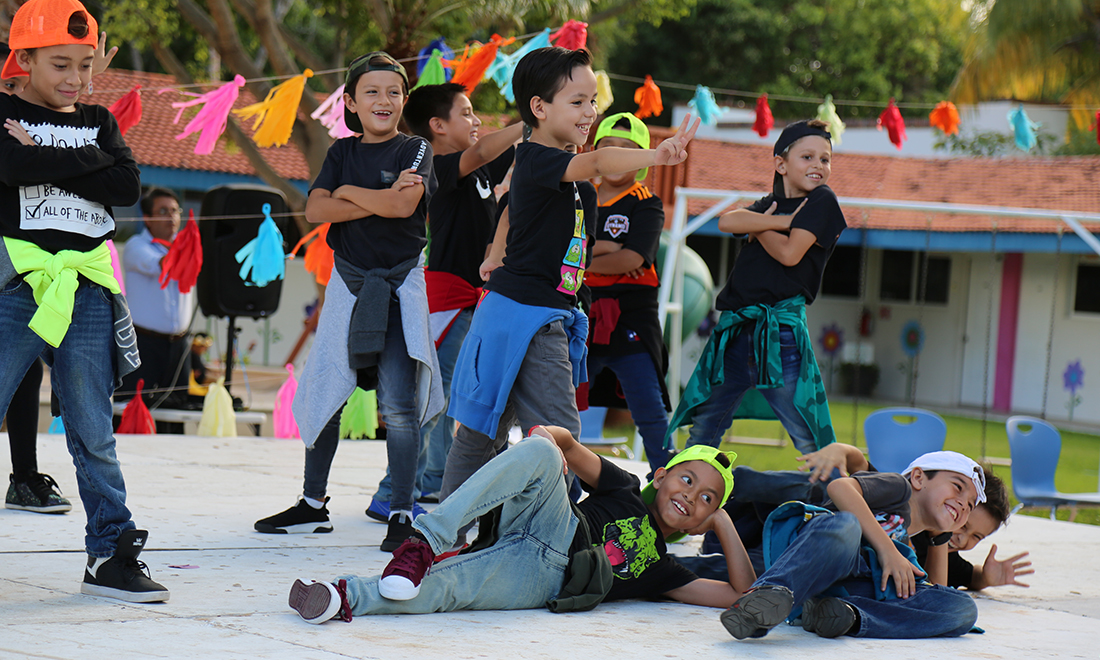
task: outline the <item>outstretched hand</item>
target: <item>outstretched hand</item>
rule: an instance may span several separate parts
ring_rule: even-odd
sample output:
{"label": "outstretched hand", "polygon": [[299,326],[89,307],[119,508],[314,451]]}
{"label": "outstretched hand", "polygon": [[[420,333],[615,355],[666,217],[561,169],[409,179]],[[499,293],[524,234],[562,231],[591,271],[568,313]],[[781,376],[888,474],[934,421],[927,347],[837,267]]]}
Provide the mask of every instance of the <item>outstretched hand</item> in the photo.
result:
{"label": "outstretched hand", "polygon": [[848,477],[846,456],[842,453],[834,450],[830,450],[830,447],[838,447],[835,442],[819,450],[795,458],[803,464],[798,467],[798,471],[810,471],[809,482],[812,483],[829,481],[834,470],[839,470],[841,477]]}
{"label": "outstretched hand", "polygon": [[692,118],[689,112],[684,118],[675,135],[663,141],[656,149],[654,164],[657,166],[676,165],[687,159],[686,147],[693,138],[701,122],[701,118],[696,118],[689,128],[688,124]]}
{"label": "outstretched hand", "polygon": [[1030,555],[1026,551],[1000,561],[995,558],[997,546],[993,544],[982,568],[982,572],[986,586],[1012,585],[1026,587],[1030,585],[1017,581],[1017,577],[1035,573],[1030,561],[1022,561]]}
{"label": "outstretched hand", "polygon": [[95,76],[104,72],[109,66],[111,62],[119,50],[117,46],[113,47],[108,51],[106,47],[107,32],[101,32],[93,58],[92,67],[92,75]]}

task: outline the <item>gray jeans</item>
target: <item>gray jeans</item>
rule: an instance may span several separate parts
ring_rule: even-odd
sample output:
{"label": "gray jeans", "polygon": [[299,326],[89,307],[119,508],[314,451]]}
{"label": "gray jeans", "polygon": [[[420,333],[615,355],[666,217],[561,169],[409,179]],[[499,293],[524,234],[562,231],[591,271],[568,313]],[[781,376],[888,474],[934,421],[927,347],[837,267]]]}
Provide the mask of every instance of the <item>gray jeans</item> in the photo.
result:
{"label": "gray jeans", "polygon": [[450,495],[474,473],[494,457],[505,446],[509,429],[517,421],[524,434],[535,425],[555,425],[565,427],[577,438],[581,432],[568,349],[568,338],[561,321],[555,321],[539,329],[532,338],[513,384],[506,409],[501,417],[496,437],[492,438],[459,424],[447,459],[441,492],[441,501]]}

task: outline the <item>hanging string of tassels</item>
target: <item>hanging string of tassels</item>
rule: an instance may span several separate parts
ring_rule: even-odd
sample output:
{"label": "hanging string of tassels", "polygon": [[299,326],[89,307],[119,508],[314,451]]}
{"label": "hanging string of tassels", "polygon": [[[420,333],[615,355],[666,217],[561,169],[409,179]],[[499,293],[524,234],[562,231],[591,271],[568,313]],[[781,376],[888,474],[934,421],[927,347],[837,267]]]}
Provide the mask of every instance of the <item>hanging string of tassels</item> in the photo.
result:
{"label": "hanging string of tassels", "polygon": [[551,30],[546,28],[515,51],[509,54],[502,53],[498,50],[495,60],[488,70],[486,75],[491,77],[497,84],[502,95],[511,103],[515,102],[514,92],[512,86],[512,78],[516,67],[519,61],[530,52],[539,48],[549,47]]}
{"label": "hanging string of tassels", "polygon": [[722,113],[722,109],[718,105],[713,94],[706,86],[698,85],[694,97],[688,103],[689,107],[700,119],[702,124],[712,126],[717,125],[719,117]]}
{"label": "hanging string of tassels", "polygon": [[1037,138],[1035,132],[1040,126],[1040,124],[1033,122],[1028,116],[1022,103],[1018,107],[1009,112],[1007,116],[1008,121],[1013,132],[1016,146],[1027,153],[1037,145]]}
{"label": "hanging string of tassels", "polygon": [[[425,47],[419,51],[417,61],[417,77],[421,78],[435,51],[439,51],[441,59],[454,59],[454,53],[452,49],[447,46],[443,37],[439,37],[434,39]],[[444,73],[443,82],[449,81],[453,72],[449,69],[444,68]]]}
{"label": "hanging string of tassels", "polygon": [[162,271],[159,278],[160,286],[163,291],[171,280],[176,280],[180,293],[189,293],[195,284],[203,262],[203,256],[200,233],[194,218],[193,208],[189,213],[188,219],[183,229],[178,232],[162,262]]}
{"label": "hanging string of tassels", "polygon": [[[226,128],[230,111],[246,81],[243,76],[236,75],[233,80],[210,92],[199,95],[191,93],[184,93],[196,97],[192,101],[172,103],[172,107],[179,109],[172,123],[178,124],[186,108],[198,105],[204,106],[185,127],[182,133],[176,136],[175,140],[182,140],[195,133],[199,133],[199,138],[194,148],[194,154],[205,155],[212,153],[217,140]],[[160,93],[171,90],[161,90]]]}
{"label": "hanging string of tassels", "polygon": [[583,49],[586,45],[588,24],[583,22],[570,19],[560,29],[550,36],[550,42],[557,42],[553,45],[571,50]]}
{"label": "hanging string of tassels", "polygon": [[312,273],[319,284],[327,287],[334,264],[334,253],[332,249],[327,243],[327,234],[331,223],[324,223],[301,238],[291,251],[288,258],[293,259],[302,246],[313,239],[306,248],[304,258],[304,266],[306,271]]}
{"label": "hanging string of tassels", "polygon": [[609,76],[605,71],[601,70],[595,72],[597,87],[597,109],[600,114],[605,114],[614,102],[614,96],[612,90]]}
{"label": "hanging string of tassels", "polygon": [[762,138],[766,138],[774,125],[774,119],[768,101],[768,94],[763,94],[757,99],[755,111],[755,119],[752,129]]}
{"label": "hanging string of tassels", "polygon": [[901,150],[903,143],[907,140],[904,121],[898,108],[896,107],[894,98],[891,98],[886,109],[880,115],[877,121],[877,127],[880,131],[885,128],[891,143],[895,145],[898,150]]}
{"label": "hanging string of tassels", "polygon": [[304,72],[271,89],[263,101],[232,111],[243,119],[255,117],[253,125],[254,134],[252,140],[260,147],[283,146],[289,141],[307,79],[313,77],[313,71],[307,67]]}
{"label": "hanging string of tassels", "polygon": [[121,133],[124,137],[128,130],[140,122],[142,117],[142,105],[140,91],[142,85],[137,85],[107,108],[116,119]]}
{"label": "hanging string of tassels", "polygon": [[261,207],[265,218],[259,226],[257,237],[251,240],[236,252],[235,259],[241,266],[239,274],[245,284],[262,287],[277,279],[283,279],[285,275],[285,256],[283,250],[283,237],[277,225],[271,216],[271,205],[266,203]]}
{"label": "hanging string of tassels", "polygon": [[955,105],[948,101],[942,101],[935,106],[929,116],[930,125],[939,129],[946,135],[959,134],[960,117]]}
{"label": "hanging string of tassels", "polygon": [[826,95],[824,103],[818,106],[816,118],[822,120],[828,124],[833,144],[837,145],[841,144],[842,136],[846,126],[839,116],[834,105],[831,95]]}
{"label": "hanging string of tassels", "polygon": [[422,68],[416,84],[414,85],[413,89],[426,85],[436,85],[446,83],[448,78],[447,72],[442,63],[443,53],[437,49],[433,51],[427,63]]}
{"label": "hanging string of tassels", "polygon": [[643,84],[635,91],[634,100],[638,107],[634,114],[640,119],[652,116],[659,116],[663,111],[663,107],[660,90],[650,75],[646,75]]}
{"label": "hanging string of tassels", "polygon": [[444,61],[444,64],[454,67],[454,75],[450,81],[465,87],[467,94],[471,94],[477,85],[484,77],[487,70],[493,63],[500,47],[514,43],[516,38],[503,38],[498,34],[494,34],[488,43],[472,48],[468,45],[460,60]]}
{"label": "hanging string of tassels", "polygon": [[330,96],[326,98],[310,116],[321,123],[328,131],[329,135],[335,139],[339,139],[356,135],[346,125],[344,117],[344,104],[343,97],[345,85],[341,84]]}

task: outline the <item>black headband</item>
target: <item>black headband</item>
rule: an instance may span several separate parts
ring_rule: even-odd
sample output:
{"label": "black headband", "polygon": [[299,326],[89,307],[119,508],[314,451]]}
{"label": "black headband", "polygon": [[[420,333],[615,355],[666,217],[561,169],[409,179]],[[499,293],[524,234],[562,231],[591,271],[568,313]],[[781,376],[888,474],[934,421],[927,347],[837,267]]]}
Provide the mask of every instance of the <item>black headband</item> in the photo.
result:
{"label": "black headband", "polygon": [[822,137],[831,142],[831,135],[827,130],[809,125],[807,122],[801,121],[787,125],[782,132],[774,146],[773,155],[780,156],[797,140],[807,136],[817,136]]}

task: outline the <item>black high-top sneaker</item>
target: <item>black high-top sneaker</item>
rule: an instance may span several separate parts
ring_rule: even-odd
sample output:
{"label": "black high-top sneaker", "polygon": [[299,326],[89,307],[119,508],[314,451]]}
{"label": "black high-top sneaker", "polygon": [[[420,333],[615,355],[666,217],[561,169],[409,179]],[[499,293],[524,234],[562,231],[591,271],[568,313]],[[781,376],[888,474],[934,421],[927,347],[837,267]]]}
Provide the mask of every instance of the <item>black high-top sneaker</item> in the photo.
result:
{"label": "black high-top sneaker", "polygon": [[130,602],[161,602],[169,600],[169,590],[151,579],[147,565],[137,559],[148,537],[147,530],[126,530],[119,536],[115,553],[111,558],[98,558],[89,557],[81,589],[84,594],[107,597]]}

